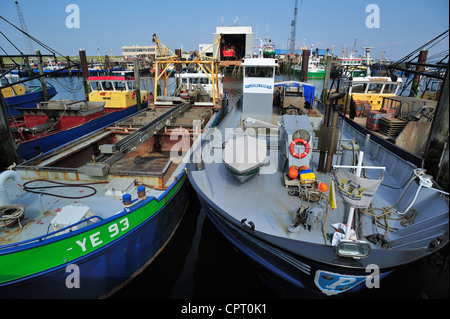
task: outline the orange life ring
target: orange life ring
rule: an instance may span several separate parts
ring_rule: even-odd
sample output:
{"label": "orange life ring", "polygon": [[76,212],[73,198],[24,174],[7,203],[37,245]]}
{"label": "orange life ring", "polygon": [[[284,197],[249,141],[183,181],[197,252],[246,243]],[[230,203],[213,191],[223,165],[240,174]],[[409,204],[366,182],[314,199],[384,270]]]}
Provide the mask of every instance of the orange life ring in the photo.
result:
{"label": "orange life ring", "polygon": [[[303,158],[308,154],[310,150],[310,146],[308,142],[305,140],[300,138],[296,138],[298,139],[293,140],[290,145],[289,148],[291,155],[297,158]],[[294,151],[294,147],[297,143],[301,143],[304,145],[305,149],[305,151],[301,154],[300,155]]]}
{"label": "orange life ring", "polygon": [[132,99],[135,99],[136,98],[136,94],[134,90],[131,95]]}

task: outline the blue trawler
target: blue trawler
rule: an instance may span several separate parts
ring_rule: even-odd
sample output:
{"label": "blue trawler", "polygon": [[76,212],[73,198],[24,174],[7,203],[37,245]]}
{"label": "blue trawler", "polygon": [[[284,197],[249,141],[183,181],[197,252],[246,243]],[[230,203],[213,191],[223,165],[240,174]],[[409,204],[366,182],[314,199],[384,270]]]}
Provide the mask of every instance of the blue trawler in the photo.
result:
{"label": "blue trawler", "polygon": [[[39,86],[27,86],[23,84],[13,84],[18,82],[20,78],[18,75],[11,74],[7,74],[0,78],[1,93],[4,98],[8,118],[11,117],[21,115],[21,112],[16,109],[21,108],[35,108],[37,103],[44,101],[44,96],[42,88]],[[57,94],[55,87],[47,85],[48,99],[50,99]],[[12,84],[14,86],[4,87]]]}
{"label": "blue trawler", "polygon": [[367,134],[362,134],[349,125],[344,125],[331,104],[344,93],[334,93],[328,98],[321,126],[315,129],[315,120],[306,112],[292,114],[273,105],[275,59],[244,59],[243,97],[215,129],[210,131],[194,149],[188,168],[188,177],[207,215],[220,232],[241,252],[253,261],[262,271],[267,282],[272,282],[284,296],[335,296],[378,286],[382,278],[395,271],[401,271],[402,267],[434,253],[447,244],[449,213],[448,196],[425,170],[416,166],[380,145]]}

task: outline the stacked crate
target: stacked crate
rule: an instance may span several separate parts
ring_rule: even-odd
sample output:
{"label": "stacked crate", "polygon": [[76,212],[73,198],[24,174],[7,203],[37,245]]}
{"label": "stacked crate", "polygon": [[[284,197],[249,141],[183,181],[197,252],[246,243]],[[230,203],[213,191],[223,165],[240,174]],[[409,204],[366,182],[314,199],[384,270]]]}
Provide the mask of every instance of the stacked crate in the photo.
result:
{"label": "stacked crate", "polygon": [[366,127],[370,129],[370,130],[377,131],[380,129],[380,119],[384,117],[385,117],[385,113],[383,113],[380,111],[368,111],[366,122]]}

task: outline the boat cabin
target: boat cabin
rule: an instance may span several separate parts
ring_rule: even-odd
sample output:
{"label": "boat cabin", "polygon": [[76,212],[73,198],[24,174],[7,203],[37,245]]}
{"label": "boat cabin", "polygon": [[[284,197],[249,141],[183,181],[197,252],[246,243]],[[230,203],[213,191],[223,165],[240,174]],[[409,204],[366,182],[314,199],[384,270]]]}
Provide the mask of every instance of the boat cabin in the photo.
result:
{"label": "boat cabin", "polygon": [[[193,91],[195,85],[201,85],[210,96],[213,97],[212,82],[209,76],[204,73],[201,72],[197,73],[178,73],[174,75],[177,79],[179,88],[183,84],[188,91]],[[223,74],[218,74],[219,88],[219,92],[221,96],[223,93]]]}
{"label": "boat cabin", "polygon": [[275,68],[278,64],[276,59],[264,58],[253,58],[251,59],[244,59],[241,65],[244,67],[243,88],[243,112],[249,114],[272,114],[273,95],[275,79]]}
{"label": "boat cabin", "polygon": [[[348,77],[342,79],[338,89],[342,92],[345,92],[355,100],[360,100],[367,101],[371,106],[373,111],[381,108],[383,97],[388,96],[396,96],[403,83],[402,79],[400,77],[395,81],[389,77],[370,77],[356,77],[352,78]],[[344,104],[346,100],[346,96],[343,97],[341,104]],[[350,97],[348,100],[350,104]]]}
{"label": "boat cabin", "polygon": [[[134,78],[127,78],[123,76],[94,76],[87,79],[91,91],[89,94],[89,101],[106,102],[105,108],[123,108],[136,105],[135,80]],[[146,100],[148,96],[147,91],[141,91],[141,101]]]}

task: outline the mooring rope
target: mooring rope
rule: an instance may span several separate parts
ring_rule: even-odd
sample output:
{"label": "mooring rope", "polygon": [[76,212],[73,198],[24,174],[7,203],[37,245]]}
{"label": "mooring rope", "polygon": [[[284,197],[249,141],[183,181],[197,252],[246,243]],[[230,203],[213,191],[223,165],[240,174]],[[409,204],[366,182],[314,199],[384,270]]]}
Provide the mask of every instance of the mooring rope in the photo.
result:
{"label": "mooring rope", "polygon": [[22,226],[20,222],[20,219],[24,216],[25,206],[17,204],[18,205],[5,205],[0,207],[0,227],[8,227],[17,222],[19,223],[20,228],[22,228]]}

